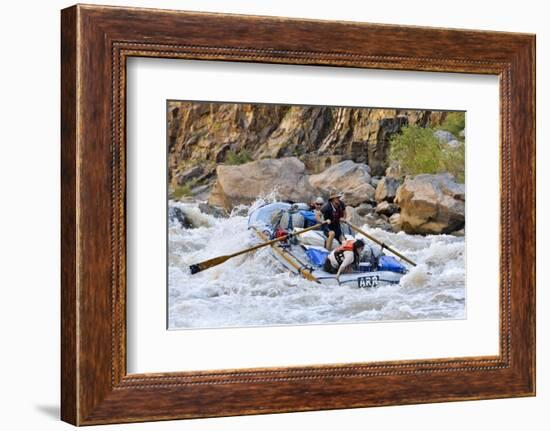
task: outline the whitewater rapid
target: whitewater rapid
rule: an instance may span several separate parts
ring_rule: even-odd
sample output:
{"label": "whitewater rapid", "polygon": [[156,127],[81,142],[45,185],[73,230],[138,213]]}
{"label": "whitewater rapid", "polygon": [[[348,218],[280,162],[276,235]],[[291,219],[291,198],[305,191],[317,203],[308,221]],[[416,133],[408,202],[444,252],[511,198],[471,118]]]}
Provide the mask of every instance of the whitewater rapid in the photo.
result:
{"label": "whitewater rapid", "polygon": [[247,228],[247,216],[234,214],[228,218],[218,218],[202,213],[196,203],[183,203],[170,201],[170,206],[179,207],[196,228],[185,229],[175,220],[169,221],[168,292],[168,317],[169,329],[236,327],[272,325],[291,325],[380,321],[458,319],[465,319],[465,238],[446,235],[420,236],[388,232],[363,226],[366,231],[400,251],[418,264],[403,277],[398,285],[382,286],[370,291],[348,286],[323,286],[281,271],[270,261],[268,248],[232,259],[218,266],[191,276],[188,265],[214,257],[231,253],[254,244],[257,240]]}

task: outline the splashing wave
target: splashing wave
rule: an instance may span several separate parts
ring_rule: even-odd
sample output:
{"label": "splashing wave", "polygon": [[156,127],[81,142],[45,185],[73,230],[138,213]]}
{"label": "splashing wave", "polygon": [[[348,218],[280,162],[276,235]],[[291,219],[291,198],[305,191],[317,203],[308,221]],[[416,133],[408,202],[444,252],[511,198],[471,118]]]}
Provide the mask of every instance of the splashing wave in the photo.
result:
{"label": "splashing wave", "polygon": [[[173,206],[178,206],[196,228],[185,229],[175,222],[169,222],[169,289],[169,329],[301,324],[340,323],[392,320],[429,319],[460,319],[465,317],[465,274],[464,239],[446,235],[430,236],[408,235],[402,232],[396,233],[365,227],[371,234],[396,248],[419,264],[403,277],[399,285],[381,287],[372,291],[349,287],[322,286],[280,271],[271,259],[267,249],[235,258],[201,273],[190,275],[188,265],[213,257],[230,253],[254,244],[254,236],[247,229],[247,219],[242,208],[231,217],[217,219],[201,212],[196,204],[169,202]],[[273,200],[272,195],[255,202],[254,207]]]}

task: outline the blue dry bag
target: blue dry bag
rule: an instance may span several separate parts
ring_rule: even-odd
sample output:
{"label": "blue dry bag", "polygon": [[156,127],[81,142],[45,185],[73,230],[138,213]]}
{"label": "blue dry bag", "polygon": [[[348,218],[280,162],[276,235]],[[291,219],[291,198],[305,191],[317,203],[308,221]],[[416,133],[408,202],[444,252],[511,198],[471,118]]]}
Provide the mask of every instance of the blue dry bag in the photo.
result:
{"label": "blue dry bag", "polygon": [[320,266],[324,265],[326,259],[329,253],[328,251],[321,249],[313,248],[309,248],[306,250],[306,254],[308,258],[313,265]]}
{"label": "blue dry bag", "polygon": [[379,258],[378,265],[378,271],[389,271],[399,273],[406,273],[406,268],[392,256],[383,255]]}
{"label": "blue dry bag", "polygon": [[301,210],[300,213],[304,218],[305,224],[304,222],[304,227],[308,227],[313,226],[318,223],[315,217],[314,211],[308,210]]}

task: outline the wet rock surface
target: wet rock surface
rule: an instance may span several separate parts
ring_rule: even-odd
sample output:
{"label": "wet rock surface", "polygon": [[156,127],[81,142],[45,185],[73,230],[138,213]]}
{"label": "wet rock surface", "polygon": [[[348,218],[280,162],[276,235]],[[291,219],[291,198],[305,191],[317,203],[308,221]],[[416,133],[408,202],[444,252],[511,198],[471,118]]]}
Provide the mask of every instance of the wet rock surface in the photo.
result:
{"label": "wet rock surface", "polygon": [[168,210],[168,219],[173,222],[177,222],[181,228],[188,229],[194,227],[190,220],[186,216],[182,209],[178,207],[174,206],[170,206]]}

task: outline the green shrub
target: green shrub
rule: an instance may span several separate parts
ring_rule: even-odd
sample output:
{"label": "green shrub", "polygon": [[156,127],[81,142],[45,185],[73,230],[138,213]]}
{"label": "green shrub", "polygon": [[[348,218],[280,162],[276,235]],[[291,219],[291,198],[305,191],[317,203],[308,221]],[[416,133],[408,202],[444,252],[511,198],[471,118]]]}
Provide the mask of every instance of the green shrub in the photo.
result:
{"label": "green shrub", "polygon": [[440,160],[441,146],[438,140],[433,134],[433,130],[429,128],[423,128],[416,126],[407,126],[402,128],[401,133],[394,135],[391,140],[390,147],[390,161],[397,161],[401,167],[403,173],[407,175],[414,175],[420,173],[437,173],[440,167]]}
{"label": "green shrub", "polygon": [[439,128],[447,131],[451,133],[456,137],[459,138],[459,133],[465,129],[465,112],[452,112],[448,113],[443,122]]}
{"label": "green shrub", "polygon": [[465,146],[464,142],[460,142],[460,145],[455,148],[451,148],[447,146],[443,146],[442,163],[445,171],[449,172],[454,175],[457,181],[464,183],[465,181]]}
{"label": "green shrub", "polygon": [[174,188],[171,193],[171,197],[174,199],[178,200],[184,197],[192,195],[191,190],[192,186],[193,185],[188,182]]}
{"label": "green shrub", "polygon": [[238,165],[246,163],[252,161],[253,159],[251,155],[247,150],[244,149],[238,152],[230,150],[227,153],[225,159],[225,163],[229,165]]}
{"label": "green shrub", "polygon": [[454,175],[458,181],[464,182],[464,166],[465,160],[464,147],[463,143],[454,149],[442,143],[434,136],[434,130],[430,128],[423,128],[414,125],[402,128],[401,133],[395,135],[391,138],[389,158],[391,162],[396,161],[400,166],[404,175],[415,175],[423,173],[432,174],[444,172],[449,172]]}

